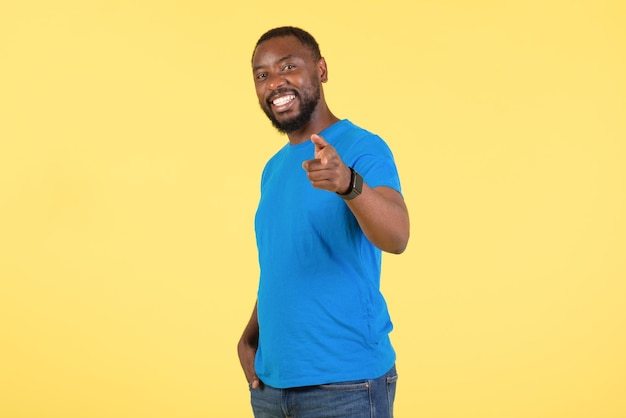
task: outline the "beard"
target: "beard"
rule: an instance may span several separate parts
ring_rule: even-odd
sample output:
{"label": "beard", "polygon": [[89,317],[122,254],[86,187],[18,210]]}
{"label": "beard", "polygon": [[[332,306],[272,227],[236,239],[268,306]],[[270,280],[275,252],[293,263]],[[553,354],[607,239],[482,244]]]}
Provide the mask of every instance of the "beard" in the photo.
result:
{"label": "beard", "polygon": [[304,127],[309,121],[320,100],[320,85],[318,83],[303,91],[302,95],[295,91],[290,91],[286,89],[277,91],[278,94],[282,94],[288,91],[296,96],[300,103],[299,113],[291,118],[282,120],[278,120],[272,111],[271,107],[271,103],[261,104],[261,108],[272,123],[272,124],[279,132],[287,134],[298,130]]}

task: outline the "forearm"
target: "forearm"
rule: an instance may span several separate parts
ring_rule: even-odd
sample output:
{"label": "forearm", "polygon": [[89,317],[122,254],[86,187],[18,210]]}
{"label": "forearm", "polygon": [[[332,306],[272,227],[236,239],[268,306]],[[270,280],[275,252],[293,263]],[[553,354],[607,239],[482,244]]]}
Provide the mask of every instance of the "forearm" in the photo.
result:
{"label": "forearm", "polygon": [[238,343],[237,349],[240,362],[246,378],[249,383],[251,388],[255,389],[259,387],[261,383],[255,372],[254,364],[256,352],[258,347],[259,329],[257,313],[257,305],[256,302],[250,319]]}
{"label": "forearm", "polygon": [[409,237],[409,220],[408,211],[401,195],[396,191],[388,187],[378,187],[373,189],[364,183],[362,193],[356,198],[346,202],[356,218],[361,228],[368,239],[381,250],[392,253],[399,254],[405,250]]}
{"label": "forearm", "polygon": [[258,345],[259,332],[259,328],[257,312],[257,303],[256,301],[250,318],[248,323],[245,328],[243,333],[240,339],[239,344],[245,344],[256,348]]}

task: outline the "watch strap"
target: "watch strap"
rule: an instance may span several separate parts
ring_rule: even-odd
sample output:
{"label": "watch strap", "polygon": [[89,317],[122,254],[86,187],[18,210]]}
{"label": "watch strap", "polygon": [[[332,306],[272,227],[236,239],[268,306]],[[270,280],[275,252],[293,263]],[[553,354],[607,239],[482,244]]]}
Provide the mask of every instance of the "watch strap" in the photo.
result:
{"label": "watch strap", "polygon": [[351,173],[350,186],[349,190],[343,194],[337,192],[338,196],[345,200],[351,200],[362,194],[363,180],[362,176],[351,167],[350,168]]}

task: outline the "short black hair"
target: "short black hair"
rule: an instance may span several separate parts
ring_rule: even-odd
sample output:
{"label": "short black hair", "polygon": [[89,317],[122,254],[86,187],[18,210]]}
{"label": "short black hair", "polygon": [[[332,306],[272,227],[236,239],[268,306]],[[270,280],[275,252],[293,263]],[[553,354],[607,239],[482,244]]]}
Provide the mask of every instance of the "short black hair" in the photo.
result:
{"label": "short black hair", "polygon": [[261,43],[270,39],[278,37],[290,36],[294,36],[306,47],[312,52],[314,60],[318,60],[322,57],[318,43],[312,35],[306,31],[300,28],[292,26],[284,26],[271,29],[262,35],[257,42],[254,49],[253,54]]}

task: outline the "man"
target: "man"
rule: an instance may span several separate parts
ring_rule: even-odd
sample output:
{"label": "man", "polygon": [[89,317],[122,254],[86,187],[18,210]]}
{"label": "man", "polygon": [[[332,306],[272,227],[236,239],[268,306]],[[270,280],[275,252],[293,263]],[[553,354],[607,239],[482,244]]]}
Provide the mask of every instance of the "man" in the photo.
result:
{"label": "man", "polygon": [[256,304],[238,345],[239,358],[251,390],[251,403],[256,417],[392,417],[396,383],[395,354],[388,335],[392,328],[385,301],[380,291],[381,252],[402,253],[409,239],[409,219],[392,153],[382,139],[345,119],[340,120],[328,109],[322,86],[328,79],[327,65],[314,38],[308,33],[296,27],[279,27],[266,32],[257,42],[252,59],[253,75],[260,107],[279,131],[287,134],[288,143],[268,161],[261,178],[261,196],[255,220],[255,227],[261,274]]}

